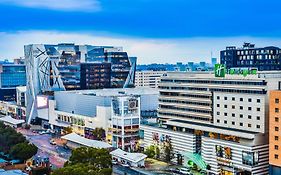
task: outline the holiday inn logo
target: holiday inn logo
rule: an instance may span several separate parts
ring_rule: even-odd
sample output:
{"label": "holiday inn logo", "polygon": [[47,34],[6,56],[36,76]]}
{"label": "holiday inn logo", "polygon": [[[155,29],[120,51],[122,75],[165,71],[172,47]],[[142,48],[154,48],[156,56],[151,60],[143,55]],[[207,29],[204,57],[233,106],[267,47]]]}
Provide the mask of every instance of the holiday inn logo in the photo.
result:
{"label": "holiday inn logo", "polygon": [[223,64],[215,64],[215,77],[225,77],[226,70],[226,66]]}
{"label": "holiday inn logo", "polygon": [[215,77],[225,77],[226,74],[235,75],[243,75],[245,77],[248,75],[256,75],[257,73],[257,68],[234,68],[226,69],[226,66],[223,64],[215,64],[215,70],[214,68],[215,73]]}

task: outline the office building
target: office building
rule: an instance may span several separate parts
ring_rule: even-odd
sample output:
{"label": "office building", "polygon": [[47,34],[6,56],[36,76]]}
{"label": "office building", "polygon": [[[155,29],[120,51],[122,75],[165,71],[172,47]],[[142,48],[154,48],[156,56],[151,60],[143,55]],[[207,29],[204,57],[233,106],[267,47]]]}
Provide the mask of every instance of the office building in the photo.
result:
{"label": "office building", "polygon": [[175,157],[174,161],[178,163],[182,163],[183,159],[188,162],[196,164],[198,168],[207,172],[212,175],[227,174],[247,174],[264,175],[269,173],[268,145],[268,90],[279,89],[281,81],[281,76],[280,72],[272,72],[259,72],[247,75],[239,74],[225,74],[220,77],[210,72],[168,72],[167,76],[163,76],[159,85],[160,94],[159,99],[158,119],[160,123],[141,125],[145,146],[154,145],[163,146],[163,138],[169,138],[174,150]]}
{"label": "office building", "polygon": [[112,143],[113,147],[122,149],[130,152],[136,150],[136,145],[139,139],[139,129],[141,116],[140,107],[140,97],[136,96],[117,96],[119,97],[114,97],[112,100],[112,113],[110,127],[112,131]]}
{"label": "office building", "polygon": [[[136,62],[136,57],[128,57],[126,52],[123,52],[121,47],[101,46],[79,45],[66,43],[55,45],[33,44],[25,46],[25,60],[27,68],[27,74],[29,75],[27,78],[27,109],[28,123],[29,123],[38,117],[37,95],[48,95],[53,94],[53,91],[70,90],[77,90],[81,89],[81,86],[86,89],[93,88],[100,88],[98,85],[102,86],[101,88],[106,87],[107,80],[102,80],[103,75],[100,74],[96,75],[89,75],[92,73],[93,65],[99,63],[104,65],[109,62],[111,66],[110,75],[110,87],[123,88],[134,86],[134,81]],[[94,63],[87,66],[87,65],[82,64],[82,71],[86,73],[88,68],[88,74],[82,76],[82,82],[81,79],[81,63],[87,63],[89,62]],[[102,65],[101,67],[100,73],[104,68]],[[95,76],[98,78],[95,81]]]}
{"label": "office building", "polygon": [[145,87],[158,88],[158,85],[160,81],[161,76],[167,72],[165,71],[150,71],[146,70],[148,71],[136,71],[135,82],[135,86],[138,87]]}
{"label": "office building", "polygon": [[16,101],[16,87],[19,86],[25,86],[26,84],[26,78],[25,65],[13,64],[1,64],[0,67],[0,100],[3,101]]}
{"label": "office building", "polygon": [[254,67],[261,71],[266,70],[281,70],[281,52],[280,48],[272,46],[270,46],[262,48],[256,48],[254,44],[248,43],[244,43],[243,47],[242,48],[238,48],[234,46],[232,46],[226,47],[226,49],[220,52],[220,64],[224,64],[228,67],[226,68],[239,67]]}
{"label": "office building", "polygon": [[281,91],[272,91],[270,92],[269,107],[269,154],[270,174],[270,175],[281,174],[281,155],[280,151],[281,147],[281,135],[280,131],[281,127],[280,123],[281,121],[281,110],[280,112],[281,106]]}

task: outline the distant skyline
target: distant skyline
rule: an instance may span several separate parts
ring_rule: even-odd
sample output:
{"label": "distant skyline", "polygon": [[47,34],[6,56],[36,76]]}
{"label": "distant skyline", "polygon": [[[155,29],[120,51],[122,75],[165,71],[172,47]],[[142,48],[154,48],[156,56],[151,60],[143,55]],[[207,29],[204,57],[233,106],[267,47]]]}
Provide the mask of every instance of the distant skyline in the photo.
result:
{"label": "distant skyline", "polygon": [[122,46],[129,54],[129,56],[137,56],[139,64],[150,63],[174,63],[179,61],[183,62],[196,61],[194,62],[205,61],[210,62],[211,52],[213,56],[219,58],[219,51],[230,45],[242,46],[243,42],[251,42],[261,47],[272,45],[275,46],[281,46],[281,24],[279,20],[281,16],[279,9],[281,1],[275,0],[270,0],[265,2],[261,0],[238,0],[234,1],[214,0],[130,0],[44,0],[37,1],[35,0],[0,0],[0,8],[1,12],[0,21],[0,59],[10,59],[23,56],[23,45],[33,43],[48,43],[52,44],[64,42],[72,42],[78,44],[107,45]]}

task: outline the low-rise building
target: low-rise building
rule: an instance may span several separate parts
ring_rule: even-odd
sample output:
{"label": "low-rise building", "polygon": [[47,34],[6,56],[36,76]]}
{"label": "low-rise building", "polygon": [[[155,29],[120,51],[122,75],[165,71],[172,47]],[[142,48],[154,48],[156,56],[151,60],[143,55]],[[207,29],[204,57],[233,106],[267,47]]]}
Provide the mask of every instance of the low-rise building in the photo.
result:
{"label": "low-rise building", "polygon": [[164,76],[162,75],[168,72],[166,71],[153,71],[145,70],[143,71],[136,71],[135,82],[135,86],[138,87],[145,87],[158,88],[158,85],[160,81],[161,76]]}

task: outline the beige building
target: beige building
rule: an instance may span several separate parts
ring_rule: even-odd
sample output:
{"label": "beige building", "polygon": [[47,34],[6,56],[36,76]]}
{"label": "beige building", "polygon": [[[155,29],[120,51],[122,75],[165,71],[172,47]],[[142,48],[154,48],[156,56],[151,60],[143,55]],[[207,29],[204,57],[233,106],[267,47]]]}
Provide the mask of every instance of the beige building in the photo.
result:
{"label": "beige building", "polygon": [[135,86],[138,87],[146,87],[157,88],[160,81],[160,79],[163,75],[167,73],[166,71],[136,71],[135,80]]}

